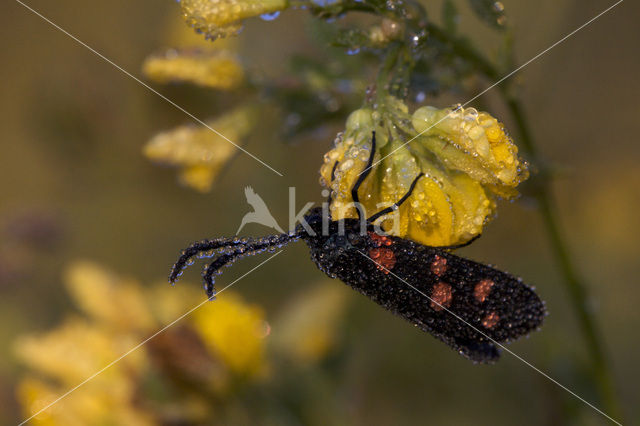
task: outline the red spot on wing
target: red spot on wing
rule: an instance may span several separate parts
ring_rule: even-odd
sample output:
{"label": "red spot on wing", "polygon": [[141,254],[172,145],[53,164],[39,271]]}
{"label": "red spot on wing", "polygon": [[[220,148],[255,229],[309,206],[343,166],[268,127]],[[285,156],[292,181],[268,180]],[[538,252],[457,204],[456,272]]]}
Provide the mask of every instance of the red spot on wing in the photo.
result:
{"label": "red spot on wing", "polygon": [[382,247],[384,248],[373,248],[369,250],[369,255],[371,259],[375,261],[377,268],[387,274],[392,270],[396,263],[396,258],[394,252],[390,249]]}
{"label": "red spot on wing", "polygon": [[486,315],[482,321],[482,324],[485,328],[490,329],[494,327],[499,321],[499,315],[494,311],[493,311]]}
{"label": "red spot on wing", "polygon": [[447,259],[438,255],[437,254],[431,264],[430,268],[431,272],[437,276],[441,276],[442,275],[446,272],[447,268]]}
{"label": "red spot on wing", "polygon": [[390,246],[394,243],[393,242],[389,237],[375,233],[376,232],[369,231],[368,234],[372,241],[374,247]]}
{"label": "red spot on wing", "polygon": [[447,308],[451,305],[452,297],[452,289],[450,285],[443,282],[439,282],[433,286],[431,297],[430,307],[436,311],[440,311]]}
{"label": "red spot on wing", "polygon": [[484,302],[490,293],[491,289],[495,283],[491,280],[486,279],[479,281],[476,285],[474,289],[474,295],[475,299],[479,302]]}

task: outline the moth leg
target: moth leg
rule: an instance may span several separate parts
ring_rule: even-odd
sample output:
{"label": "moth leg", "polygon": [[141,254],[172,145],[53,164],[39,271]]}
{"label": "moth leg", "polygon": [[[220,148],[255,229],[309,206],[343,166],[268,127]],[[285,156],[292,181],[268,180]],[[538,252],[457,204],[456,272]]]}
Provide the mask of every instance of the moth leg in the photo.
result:
{"label": "moth leg", "polygon": [[405,195],[401,199],[391,206],[384,209],[367,219],[367,222],[372,222],[384,215],[392,212],[405,202],[409,198],[413,191],[418,181],[425,174],[420,173],[413,181],[409,189]]}
{"label": "moth leg", "polygon": [[207,295],[210,300],[214,300],[216,295],[214,278],[214,274],[222,268],[223,266],[232,264],[234,261],[243,256],[243,252],[237,251],[231,254],[224,254],[215,259],[214,261],[204,267],[202,275],[205,289]]}
{"label": "moth leg", "polygon": [[359,199],[358,190],[361,185],[371,172],[372,167],[375,154],[376,140],[375,131],[372,132],[372,137],[371,152],[368,161],[367,165],[363,171],[359,174],[358,178],[351,191],[352,199],[357,211],[358,219],[362,219],[361,215]]}
{"label": "moth leg", "polygon": [[207,296],[211,299],[215,299],[214,275],[224,266],[229,266],[242,257],[255,255],[271,248],[278,248],[292,241],[296,241],[299,236],[287,234],[280,234],[265,237],[255,240],[251,240],[231,253],[222,254],[204,268],[202,275]]}
{"label": "moth leg", "polygon": [[217,238],[214,239],[198,241],[193,243],[182,251],[180,256],[172,268],[169,276],[169,280],[173,285],[184,269],[189,265],[192,258],[202,253],[228,247],[233,247],[246,244],[246,240],[238,238]]}

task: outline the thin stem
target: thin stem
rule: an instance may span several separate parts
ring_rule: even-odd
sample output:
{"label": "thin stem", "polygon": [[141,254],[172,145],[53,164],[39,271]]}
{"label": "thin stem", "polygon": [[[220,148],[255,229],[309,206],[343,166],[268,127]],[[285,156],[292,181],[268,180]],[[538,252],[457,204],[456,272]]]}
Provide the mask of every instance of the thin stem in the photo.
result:
{"label": "thin stem", "polygon": [[[589,304],[589,296],[587,287],[574,266],[568,245],[562,235],[550,186],[549,175],[544,169],[538,176],[534,191],[534,195],[558,263],[562,272],[564,283],[570,296],[580,324],[593,364],[593,371],[603,403],[610,416],[621,419],[621,408],[618,402],[613,379],[609,363],[605,354],[604,342]],[[536,146],[520,101],[505,92],[507,90],[500,90],[513,117],[521,139],[521,146],[535,164],[540,164]]]}
{"label": "thin stem", "polygon": [[[533,163],[541,167],[540,173],[534,178],[534,195],[538,203],[538,207],[556,259],[561,269],[563,281],[577,315],[586,344],[592,359],[593,374],[604,406],[611,416],[621,419],[621,410],[617,399],[613,378],[604,348],[603,340],[592,311],[589,306],[589,296],[587,287],[574,266],[568,245],[561,232],[552,195],[549,175],[541,159],[521,103],[509,90],[509,81],[505,81],[498,89],[514,120],[519,134],[520,146]],[[494,80],[501,78],[501,73],[470,44],[465,40],[452,37],[435,25],[429,24],[429,32],[440,41],[449,44],[456,54],[472,63],[487,79]]]}
{"label": "thin stem", "polygon": [[378,74],[376,81],[376,90],[378,102],[379,103],[383,102],[384,97],[389,93],[390,86],[392,85],[391,81],[393,80],[393,72],[397,62],[401,46],[401,43],[392,43],[387,49],[384,61]]}

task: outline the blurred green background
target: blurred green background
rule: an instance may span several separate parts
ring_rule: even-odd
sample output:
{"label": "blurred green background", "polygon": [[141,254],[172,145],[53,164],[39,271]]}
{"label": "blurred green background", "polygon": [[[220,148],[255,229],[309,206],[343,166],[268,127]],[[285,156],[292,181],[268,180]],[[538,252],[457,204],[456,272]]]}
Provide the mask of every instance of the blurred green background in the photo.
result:
{"label": "blurred green background", "polygon": [[[289,146],[276,140],[277,128],[263,129],[250,137],[247,149],[284,174],[281,178],[242,153],[230,165],[207,196],[178,185],[173,169],[158,167],[141,156],[142,145],[156,133],[191,121],[188,117],[15,2],[0,5],[0,34],[3,60],[0,68],[2,129],[0,157],[0,401],[0,424],[14,424],[24,418],[13,389],[24,370],[12,352],[12,342],[20,335],[51,329],[74,309],[62,284],[63,268],[75,259],[89,259],[149,284],[164,279],[179,249],[194,239],[233,234],[248,208],[242,189],[249,184],[263,197],[282,226],[288,221],[288,186],[297,187],[298,209],[308,200],[321,202],[318,169],[338,129],[332,128]],[[515,75],[541,151],[558,173],[553,181],[563,232],[572,249],[572,256],[591,290],[593,312],[602,330],[627,423],[638,423],[640,419],[639,312],[640,179],[638,129],[640,82],[638,4],[627,1]],[[507,353],[496,366],[475,366],[429,336],[422,333],[346,288],[350,311],[339,327],[338,367],[317,366],[302,398],[315,399],[330,380],[333,394],[324,396],[316,424],[335,416],[354,424],[602,424],[607,420]],[[492,263],[536,285],[550,312],[543,329],[509,348],[589,401],[598,401],[586,371],[589,357],[533,201],[523,197],[515,203],[501,203],[499,214],[476,243],[461,252],[473,259]],[[51,2],[31,0],[28,4],[136,76],[146,55],[169,46],[169,32],[179,18],[179,7],[172,1]],[[604,1],[544,1],[536,2],[503,1],[515,33],[515,51],[521,64],[612,4]],[[274,22],[250,21],[240,37],[240,51],[247,62],[271,76],[286,71],[284,64],[293,53],[318,50],[305,29],[309,19],[303,11],[287,11]],[[311,262],[305,245],[297,244],[237,284],[235,290],[251,302],[265,307],[267,319],[276,316],[283,303],[323,277]],[[197,89],[158,88],[198,117],[206,118],[225,110],[223,105],[207,104]],[[463,8],[461,28],[490,50],[494,41],[490,32]],[[222,286],[265,259],[242,260],[219,280]],[[490,92],[483,100],[495,117],[509,117]],[[257,225],[248,225],[242,233],[260,235],[269,231]],[[188,271],[186,275],[195,283],[198,272]],[[465,102],[470,93],[448,101]],[[435,17],[439,6],[426,4]],[[338,280],[326,285],[343,286]]]}

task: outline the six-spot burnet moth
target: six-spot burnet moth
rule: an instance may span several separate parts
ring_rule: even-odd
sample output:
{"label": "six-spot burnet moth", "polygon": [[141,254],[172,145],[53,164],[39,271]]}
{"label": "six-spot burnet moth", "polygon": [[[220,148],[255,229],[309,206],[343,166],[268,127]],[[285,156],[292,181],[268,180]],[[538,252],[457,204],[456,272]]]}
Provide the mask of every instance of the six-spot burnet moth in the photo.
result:
{"label": "six-spot burnet moth", "polygon": [[373,226],[375,220],[391,212],[408,199],[422,174],[416,177],[407,193],[392,206],[364,219],[360,210],[358,189],[370,173],[375,153],[375,132],[367,167],[361,172],[351,192],[360,218],[332,221],[322,208],[313,208],[304,218],[309,228],[299,224],[293,232],[259,238],[220,238],[196,242],[184,249],[171,271],[169,281],[173,284],[195,257],[216,257],[204,270],[203,278],[207,296],[215,298],[214,278],[224,266],[230,266],[238,258],[281,247],[300,238],[310,247],[312,261],[331,278],[337,278],[383,307],[436,337],[472,361],[487,363],[499,359],[499,346],[539,328],[545,315],[545,306],[532,289],[518,278],[489,266],[456,256],[449,251],[462,246],[438,247],[425,246],[406,239],[385,235]]}

